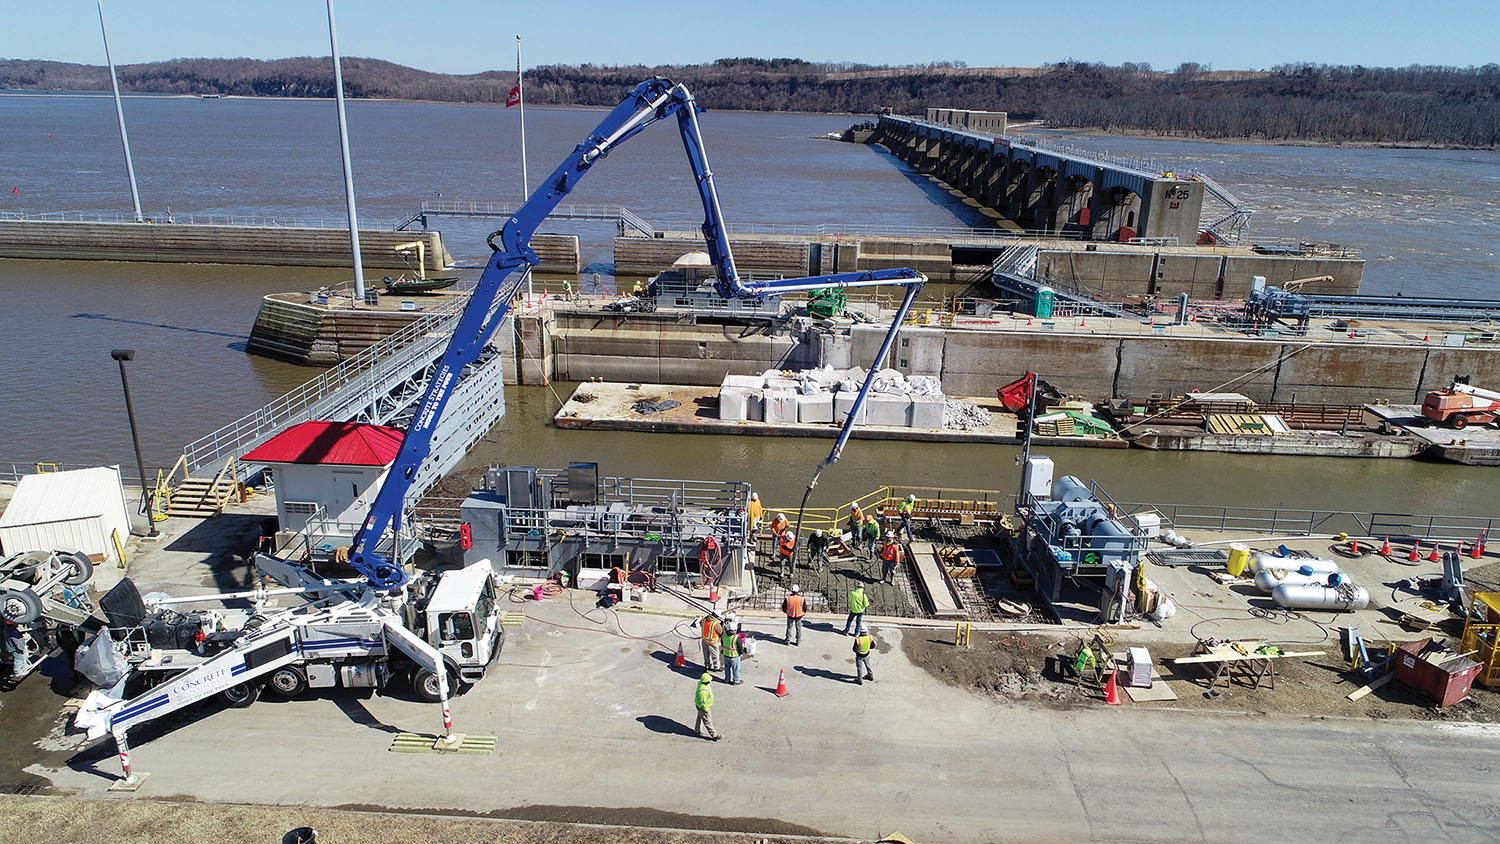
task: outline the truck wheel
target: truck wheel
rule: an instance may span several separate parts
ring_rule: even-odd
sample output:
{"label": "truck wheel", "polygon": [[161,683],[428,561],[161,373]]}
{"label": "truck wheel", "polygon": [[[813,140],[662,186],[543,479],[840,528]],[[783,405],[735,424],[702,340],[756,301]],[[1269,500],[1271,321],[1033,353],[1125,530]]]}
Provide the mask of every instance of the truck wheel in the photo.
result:
{"label": "truck wheel", "polygon": [[222,692],[221,697],[227,705],[233,708],[245,708],[250,706],[258,699],[261,689],[260,684],[240,683]]}
{"label": "truck wheel", "polygon": [[1469,421],[1467,417],[1463,415],[1455,415],[1450,418],[1451,427],[1455,429],[1462,429],[1466,427]]}
{"label": "truck wheel", "polygon": [[39,619],[42,613],[42,604],[40,598],[30,588],[18,590],[11,590],[0,592],[0,615],[6,621],[16,625],[29,624]]}
{"label": "truck wheel", "polygon": [[70,553],[58,553],[58,558],[70,571],[64,581],[66,585],[75,586],[85,584],[90,578],[94,569],[92,561],[83,552],[74,552]]}
{"label": "truck wheel", "polygon": [[[441,691],[439,685],[438,675],[424,668],[419,667],[414,670],[411,681],[412,687],[417,697],[425,702],[433,703],[441,701]],[[451,697],[455,690],[453,678],[450,671],[448,687]]]}
{"label": "truck wheel", "polygon": [[267,681],[267,688],[277,696],[285,698],[292,698],[301,695],[308,687],[308,681],[302,669],[296,666],[286,666],[272,673]]}

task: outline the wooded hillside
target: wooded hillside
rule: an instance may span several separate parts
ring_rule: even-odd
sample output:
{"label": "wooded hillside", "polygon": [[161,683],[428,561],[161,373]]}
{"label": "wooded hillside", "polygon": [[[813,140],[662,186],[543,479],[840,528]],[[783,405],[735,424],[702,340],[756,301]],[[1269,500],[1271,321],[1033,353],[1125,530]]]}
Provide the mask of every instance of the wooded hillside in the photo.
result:
{"label": "wooded hillside", "polygon": [[[731,58],[704,65],[647,67],[545,66],[527,71],[527,101],[534,104],[615,105],[625,90],[654,73],[687,82],[706,108],[869,114],[887,106],[897,113],[919,114],[930,105],[1008,111],[1014,120],[1038,119],[1055,126],[1193,137],[1480,147],[1500,147],[1500,66],[1376,68],[1288,64],[1265,71],[1216,71],[1188,62],[1171,71],[1156,71],[1141,63],[1118,66],[1069,61],[1041,68],[971,68],[946,63],[900,67],[816,64],[797,59]],[[243,59],[185,59],[119,67],[122,91],[255,96],[328,97],[334,93],[327,58],[294,58],[271,61]],[[344,74],[347,96],[475,103],[502,103],[515,78],[514,72],[494,71],[471,75],[436,74],[374,59],[345,58]],[[0,89],[105,91],[109,83],[103,67],[40,61],[0,60]]]}

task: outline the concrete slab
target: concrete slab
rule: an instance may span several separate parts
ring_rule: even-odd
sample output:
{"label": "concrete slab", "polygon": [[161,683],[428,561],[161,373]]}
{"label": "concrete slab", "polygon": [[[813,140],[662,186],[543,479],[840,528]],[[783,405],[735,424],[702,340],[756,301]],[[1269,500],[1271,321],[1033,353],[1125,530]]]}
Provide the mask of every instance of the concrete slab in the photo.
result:
{"label": "concrete slab", "polygon": [[834,416],[834,399],[832,393],[821,393],[814,395],[797,395],[798,411],[797,421],[808,424],[827,423],[832,423]]}
{"label": "concrete slab", "polygon": [[739,422],[746,421],[748,417],[748,410],[749,392],[742,388],[726,387],[721,388],[719,392],[719,419],[725,421],[734,421]]}
{"label": "concrete slab", "polygon": [[763,419],[766,423],[775,424],[796,423],[798,419],[798,412],[799,406],[796,393],[791,390],[785,390],[768,388],[762,392],[762,399],[764,411]]}

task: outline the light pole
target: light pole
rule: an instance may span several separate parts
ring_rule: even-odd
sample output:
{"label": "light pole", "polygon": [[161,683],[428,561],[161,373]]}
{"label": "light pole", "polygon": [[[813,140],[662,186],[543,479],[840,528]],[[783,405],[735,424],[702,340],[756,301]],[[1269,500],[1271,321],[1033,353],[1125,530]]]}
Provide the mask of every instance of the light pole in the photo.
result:
{"label": "light pole", "polygon": [[159,533],[155,525],[152,503],[152,489],[148,484],[140,446],[137,427],[124,362],[134,359],[135,351],[130,349],[113,349],[110,356],[118,363],[120,372],[131,433],[142,489],[142,498],[148,526],[147,537],[157,537]]}

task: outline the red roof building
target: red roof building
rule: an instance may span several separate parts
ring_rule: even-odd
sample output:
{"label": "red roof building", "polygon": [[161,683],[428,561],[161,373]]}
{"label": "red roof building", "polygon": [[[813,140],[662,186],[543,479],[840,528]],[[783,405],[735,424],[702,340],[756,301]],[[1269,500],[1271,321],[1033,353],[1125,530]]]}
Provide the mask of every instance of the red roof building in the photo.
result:
{"label": "red roof building", "polygon": [[243,462],[264,464],[331,465],[384,467],[395,460],[404,436],[404,431],[388,426],[349,422],[308,421],[291,427],[241,457]]}

